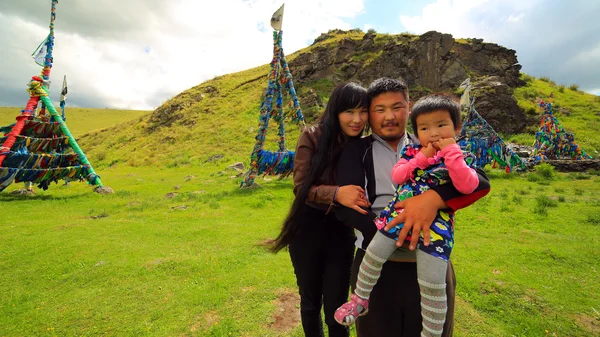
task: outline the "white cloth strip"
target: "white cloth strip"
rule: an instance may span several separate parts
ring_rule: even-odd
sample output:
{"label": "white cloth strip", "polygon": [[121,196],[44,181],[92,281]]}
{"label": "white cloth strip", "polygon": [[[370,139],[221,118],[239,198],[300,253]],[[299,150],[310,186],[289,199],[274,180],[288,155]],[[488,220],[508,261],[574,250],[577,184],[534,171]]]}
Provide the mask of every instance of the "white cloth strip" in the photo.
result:
{"label": "white cloth strip", "polygon": [[[373,288],[369,289],[364,288],[357,284],[356,286],[356,290],[358,290],[362,292],[363,293],[370,293],[372,289]],[[359,296],[362,297],[364,296]]]}
{"label": "white cloth strip", "polygon": [[438,289],[444,289],[446,288],[446,284],[444,283],[440,284],[436,284],[430,283],[421,279],[417,279],[419,284],[429,288]]}
{"label": "white cloth strip", "polygon": [[445,296],[433,296],[426,294],[425,295],[422,291],[420,294],[422,298],[423,297],[433,301],[446,301],[447,299],[448,298],[444,295]]}
{"label": "white cloth strip", "polygon": [[358,278],[359,282],[372,286],[373,286],[378,282],[374,281],[376,282],[369,282],[361,278],[359,274]]}
{"label": "white cloth strip", "polygon": [[[382,270],[382,268],[383,267],[377,268],[372,265],[367,261],[364,261],[363,259],[364,264],[371,269],[371,270],[376,271],[378,272]],[[445,286],[444,287],[445,289]]]}
{"label": "white cloth strip", "polygon": [[376,261],[381,263],[385,263],[387,260],[380,257],[372,253],[371,251],[367,250],[366,253],[366,255]]}
{"label": "white cloth strip", "polygon": [[435,324],[444,324],[445,322],[445,320],[436,320],[432,318],[428,317],[426,317],[423,319],[429,322],[431,322]]}
{"label": "white cloth strip", "polygon": [[447,312],[447,309],[440,309],[431,307],[426,305],[422,303],[421,304],[422,309],[432,312],[442,314]]}
{"label": "white cloth strip", "polygon": [[443,328],[440,330],[435,330],[428,327],[424,324],[423,325],[423,329],[427,330],[428,331],[433,334],[437,334],[439,335],[443,333]]}
{"label": "white cloth strip", "polygon": [[374,275],[369,273],[364,270],[366,269],[362,269],[360,273],[364,274],[365,275],[370,278],[377,279],[379,278],[379,275]]}

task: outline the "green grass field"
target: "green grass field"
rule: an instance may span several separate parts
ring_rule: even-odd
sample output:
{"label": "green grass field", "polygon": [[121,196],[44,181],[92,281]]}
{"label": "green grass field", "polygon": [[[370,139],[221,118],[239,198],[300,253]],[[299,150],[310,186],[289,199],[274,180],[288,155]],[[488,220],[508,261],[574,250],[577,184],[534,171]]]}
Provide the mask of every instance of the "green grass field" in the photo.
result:
{"label": "green grass field", "polygon": [[[150,111],[128,110],[102,109],[76,108],[66,107],[66,122],[69,129],[74,136],[78,137],[86,133],[110,127],[139,118],[150,113]],[[15,118],[19,115],[22,108],[12,107],[0,107],[0,126],[9,125],[15,123]]]}
{"label": "green grass field", "polygon": [[[37,191],[34,197],[22,197],[9,194],[19,185],[14,185],[0,195],[3,212],[0,239],[0,325],[0,336],[142,335],[147,336],[302,336],[298,322],[282,322],[275,317],[283,310],[297,309],[295,280],[287,252],[272,255],[256,244],[275,236],[291,201],[291,180],[258,181],[262,187],[256,190],[238,190],[240,178],[234,178],[235,172],[223,169],[231,162],[218,160],[200,167],[157,169],[147,167],[106,169],[101,172],[104,182],[116,190],[115,194],[107,196],[96,195],[83,183],[72,183],[68,186],[54,185],[47,191]],[[457,275],[458,301],[455,336],[590,336],[599,333],[600,278],[597,271],[600,213],[600,176],[559,174],[554,180],[542,179],[534,173],[519,177],[493,171],[491,175],[493,190],[487,197],[457,215],[456,249],[453,258]]]}

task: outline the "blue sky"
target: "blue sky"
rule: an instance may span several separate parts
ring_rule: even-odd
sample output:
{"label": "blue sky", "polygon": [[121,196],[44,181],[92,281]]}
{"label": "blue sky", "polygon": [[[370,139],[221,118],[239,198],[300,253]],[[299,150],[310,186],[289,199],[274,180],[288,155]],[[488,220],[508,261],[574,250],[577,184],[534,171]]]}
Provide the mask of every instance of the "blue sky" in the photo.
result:
{"label": "blue sky", "polygon": [[423,0],[401,1],[364,0],[364,11],[349,21],[354,28],[359,28],[364,29],[365,25],[373,27],[377,32],[398,33],[408,31],[400,21],[400,14],[413,16],[419,14],[424,6],[431,1]]}
{"label": "blue sky", "polygon": [[364,12],[349,20],[353,27],[360,28],[371,26],[379,32],[392,33],[407,32],[421,34],[429,30],[435,30],[451,34],[456,38],[482,38],[487,42],[492,42],[516,50],[523,72],[539,77],[547,76],[559,83],[567,85],[576,84],[588,92],[600,95],[600,1],[572,0],[441,0],[387,1],[377,0],[364,0]]}
{"label": "blue sky", "polygon": [[[55,82],[65,74],[69,79],[69,102],[70,106],[153,109],[180,92],[216,76],[247,69],[271,62],[272,40],[269,23],[272,13],[282,4],[283,0],[126,0],[106,0],[100,1],[72,0],[59,2],[57,7],[55,61],[52,73]],[[536,76],[547,76],[562,85],[578,84],[582,90],[600,95],[600,1],[583,0],[290,0],[285,3],[283,46],[287,54],[310,45],[317,36],[331,29],[372,28],[381,33],[422,33],[433,30],[451,34],[456,38],[479,38],[516,50],[523,72]],[[40,69],[29,56],[48,33],[50,0],[0,0],[0,44],[3,48],[3,60],[0,64],[0,105],[20,106],[28,99],[24,87],[30,76],[39,74]],[[58,100],[59,91],[52,86],[52,99]]]}

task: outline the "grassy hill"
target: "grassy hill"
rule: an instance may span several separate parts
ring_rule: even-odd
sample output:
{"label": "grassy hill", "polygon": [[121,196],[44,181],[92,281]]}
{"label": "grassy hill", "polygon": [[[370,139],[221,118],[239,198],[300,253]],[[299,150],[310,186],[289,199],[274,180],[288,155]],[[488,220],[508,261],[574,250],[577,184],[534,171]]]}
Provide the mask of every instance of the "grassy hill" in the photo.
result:
{"label": "grassy hill", "polygon": [[[253,146],[258,124],[258,113],[269,67],[263,66],[253,69],[219,77],[188,90],[166,102],[161,109],[177,106],[181,107],[176,113],[180,116],[168,126],[163,126],[160,121],[154,121],[147,115],[138,120],[133,120],[121,126],[91,132],[82,137],[81,143],[91,158],[96,158],[99,167],[113,165],[150,166],[156,165],[166,167],[202,164],[211,157],[218,154],[226,155],[224,161],[246,161]],[[575,139],[589,154],[596,157],[600,151],[600,136],[596,131],[600,126],[600,99],[596,96],[566,88],[561,92],[559,86],[527,76],[527,85],[514,91],[520,105],[530,114],[540,115],[541,111],[535,105],[535,97],[546,97],[553,92],[557,117],[568,131],[575,133]],[[504,135],[504,139],[526,145],[532,145],[538,124],[529,126],[530,134]],[[294,125],[288,123],[286,127],[288,147],[293,148],[300,130]],[[276,128],[269,128],[267,147],[276,149]],[[331,90],[327,85],[312,87],[323,97],[327,96],[326,90]],[[297,87],[298,92],[306,91],[306,87]]]}
{"label": "grassy hill", "polygon": [[[83,137],[81,143],[92,158],[96,158],[98,167],[118,165],[169,167],[191,165],[200,165],[213,156],[219,154],[225,155],[225,162],[246,160],[253,146],[258,124],[258,113],[270,68],[268,64],[251,69],[218,77],[191,88],[168,100],[152,114],[118,127],[92,132]],[[577,90],[576,86],[566,87],[558,85],[546,78],[535,78],[521,73],[525,85],[513,90],[519,105],[528,116],[540,116],[541,112],[535,104],[536,97],[546,98],[553,92],[557,116],[567,130],[575,133],[575,138],[588,153],[596,158],[600,153],[600,136],[596,131],[600,126],[600,98]],[[357,51],[353,54],[339,46],[352,44],[363,40],[365,36],[360,30],[332,34],[308,47],[288,56],[288,62],[293,65],[296,58],[309,59],[317,52],[326,53],[330,49],[340,48],[339,53],[347,52],[350,58],[331,74],[329,70],[320,75],[295,79],[296,89],[300,97],[313,97],[319,104],[302,106],[306,114],[315,117],[321,113],[331,91],[346,68],[359,65],[364,72],[374,63],[381,63],[382,53],[373,54]],[[377,34],[373,40],[373,44],[384,46],[395,43],[403,46],[415,41],[419,36]],[[539,118],[533,118],[535,123],[527,127],[528,133],[503,136],[508,140],[527,145],[532,145]],[[293,148],[299,132],[295,126],[288,124],[286,129],[288,137],[288,147]],[[267,144],[268,148],[275,149],[276,129],[271,127]],[[413,87],[414,92],[422,94],[432,90],[424,87]],[[457,40],[456,45],[463,46],[470,41]]]}
{"label": "grassy hill", "polygon": [[[262,66],[242,72],[221,76],[186,91],[165,102],[154,114],[160,116],[161,111],[165,111],[165,118],[146,116],[138,120],[128,122],[121,126],[92,132],[82,137],[81,144],[91,158],[96,158],[97,167],[116,165],[172,167],[202,165],[212,156],[220,154],[225,156],[220,162],[247,161],[253,146],[258,124],[258,114],[264,89],[266,85],[269,66]],[[294,148],[299,134],[298,126],[288,125],[287,132],[288,147]],[[277,130],[272,127],[268,135],[269,148],[276,149]]]}
{"label": "grassy hill", "polygon": [[[597,131],[600,127],[600,97],[580,91],[577,85],[566,86],[560,85],[545,77],[539,78],[523,75],[526,85],[515,89],[514,93],[520,107],[529,115],[539,115],[540,111],[535,102],[536,98],[546,99],[552,92],[553,98],[555,115],[567,131],[575,133],[575,140],[581,145],[583,149],[595,158],[600,156],[600,136]],[[510,140],[527,145],[532,145],[534,138],[534,133],[540,125],[530,125],[528,129],[531,133],[505,137]]]}

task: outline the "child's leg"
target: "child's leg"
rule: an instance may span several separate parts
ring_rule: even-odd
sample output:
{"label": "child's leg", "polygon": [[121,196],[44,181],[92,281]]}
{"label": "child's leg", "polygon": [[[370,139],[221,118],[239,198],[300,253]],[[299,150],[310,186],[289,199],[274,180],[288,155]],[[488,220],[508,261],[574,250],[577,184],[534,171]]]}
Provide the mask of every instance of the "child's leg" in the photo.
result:
{"label": "child's leg", "polygon": [[349,301],[336,310],[334,317],[337,322],[343,325],[348,325],[353,324],[358,317],[367,313],[368,309],[368,301],[370,294],[380,275],[383,265],[396,249],[396,240],[385,235],[379,231],[374,236],[367,249],[360,266],[355,290]]}
{"label": "child's leg", "polygon": [[430,337],[438,337],[442,335],[444,325],[446,316],[447,308],[446,284],[445,282],[448,262],[440,258],[430,255],[418,249],[416,253],[417,261],[417,274],[421,295],[422,331],[421,336]]}
{"label": "child's leg", "polygon": [[383,265],[396,249],[396,240],[385,235],[378,231],[368,246],[360,267],[356,285],[355,294],[363,299],[369,299],[372,290],[380,276],[381,270]]}

